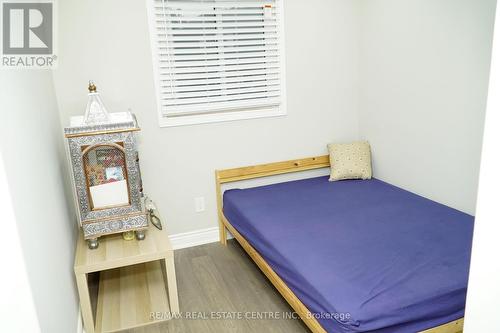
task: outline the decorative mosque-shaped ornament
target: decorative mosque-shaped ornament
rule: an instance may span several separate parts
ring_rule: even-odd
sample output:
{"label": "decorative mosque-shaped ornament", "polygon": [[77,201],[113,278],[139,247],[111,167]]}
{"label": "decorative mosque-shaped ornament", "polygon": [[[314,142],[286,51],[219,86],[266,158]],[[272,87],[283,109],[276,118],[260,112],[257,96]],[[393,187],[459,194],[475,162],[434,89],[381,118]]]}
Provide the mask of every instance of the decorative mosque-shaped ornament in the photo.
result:
{"label": "decorative mosque-shaped ornament", "polygon": [[88,101],[85,115],[71,118],[70,126],[64,129],[67,140],[73,178],[74,189],[79,222],[83,230],[83,236],[88,242],[89,248],[93,249],[98,247],[98,237],[111,234],[135,232],[136,239],[141,240],[145,238],[145,231],[149,225],[144,208],[142,185],[135,133],[140,130],[135,115],[129,112],[108,113],[94,84],[90,81],[89,88]]}

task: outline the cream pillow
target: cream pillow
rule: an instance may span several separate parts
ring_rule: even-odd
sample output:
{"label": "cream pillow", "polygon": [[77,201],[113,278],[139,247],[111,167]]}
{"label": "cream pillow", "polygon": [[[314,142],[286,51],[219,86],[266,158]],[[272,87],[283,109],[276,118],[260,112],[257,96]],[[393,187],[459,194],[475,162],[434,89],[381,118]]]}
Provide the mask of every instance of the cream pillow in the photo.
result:
{"label": "cream pillow", "polygon": [[342,144],[329,144],[328,146],[331,169],[330,181],[335,181],[349,179],[371,179],[372,175],[371,160],[370,146],[368,142],[352,142],[354,143]]}

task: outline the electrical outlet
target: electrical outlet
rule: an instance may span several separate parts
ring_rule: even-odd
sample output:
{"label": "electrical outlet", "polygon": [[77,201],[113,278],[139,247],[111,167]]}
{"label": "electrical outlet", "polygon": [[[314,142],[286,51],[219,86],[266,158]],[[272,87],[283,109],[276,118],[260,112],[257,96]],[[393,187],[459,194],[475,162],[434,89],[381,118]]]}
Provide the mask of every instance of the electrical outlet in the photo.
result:
{"label": "electrical outlet", "polygon": [[196,197],[195,200],[195,212],[201,212],[205,211],[205,201],[204,197]]}

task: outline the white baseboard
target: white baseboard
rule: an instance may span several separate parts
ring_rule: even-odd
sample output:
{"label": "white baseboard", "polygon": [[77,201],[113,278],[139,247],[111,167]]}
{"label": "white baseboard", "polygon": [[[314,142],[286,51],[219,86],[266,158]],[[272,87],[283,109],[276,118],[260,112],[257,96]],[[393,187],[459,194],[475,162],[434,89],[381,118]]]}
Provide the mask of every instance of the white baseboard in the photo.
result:
{"label": "white baseboard", "polygon": [[217,227],[202,229],[190,232],[175,234],[169,236],[172,246],[174,250],[186,248],[201,245],[215,242],[219,241],[219,228]]}

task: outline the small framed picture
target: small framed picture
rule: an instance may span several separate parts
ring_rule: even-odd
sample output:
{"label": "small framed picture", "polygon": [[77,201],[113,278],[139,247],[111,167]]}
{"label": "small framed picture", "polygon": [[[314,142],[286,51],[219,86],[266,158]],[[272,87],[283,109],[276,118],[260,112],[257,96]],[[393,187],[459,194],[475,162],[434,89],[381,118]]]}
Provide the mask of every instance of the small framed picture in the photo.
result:
{"label": "small framed picture", "polygon": [[116,167],[111,167],[105,168],[105,172],[106,180],[109,181],[119,181],[124,180],[124,176],[123,169],[121,166],[114,166]]}

